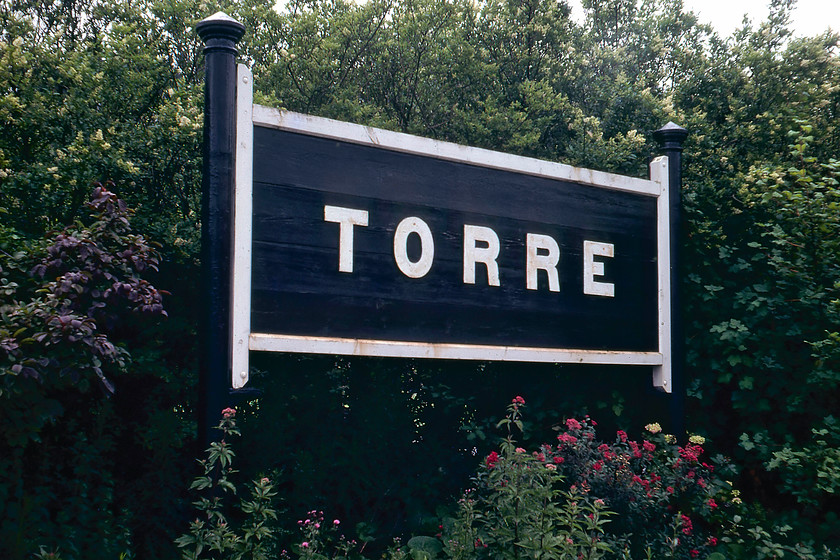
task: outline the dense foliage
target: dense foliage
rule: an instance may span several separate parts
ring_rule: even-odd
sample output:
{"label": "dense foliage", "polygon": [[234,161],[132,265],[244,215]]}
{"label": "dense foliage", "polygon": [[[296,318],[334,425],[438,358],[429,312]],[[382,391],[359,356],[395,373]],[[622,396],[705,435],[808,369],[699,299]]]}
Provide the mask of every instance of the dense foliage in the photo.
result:
{"label": "dense foliage", "polygon": [[[707,459],[703,447],[705,438],[693,434],[683,447],[657,423],[647,424],[641,444],[619,429],[612,443],[597,440],[594,419],[566,419],[557,440],[530,452],[515,439],[523,434],[525,399],[517,395],[508,406],[507,414],[496,426],[508,432],[499,445],[485,457],[455,506],[441,509],[435,521],[436,535],[415,535],[404,543],[398,536],[380,556],[385,560],[487,559],[596,560],[602,558],[708,558],[713,560],[794,557],[806,559],[834,557],[829,549],[817,550],[807,544],[783,542],[791,526],[766,529],[731,483],[732,467],[722,458]],[[278,522],[274,481],[265,475],[251,481],[249,496],[236,496],[241,488],[232,482],[239,431],[234,408],[225,408],[218,428],[223,439],[209,445],[202,472],[191,485],[200,495],[194,503],[198,515],[178,541],[184,560],[211,558],[254,559],[298,557],[302,560],[366,560],[365,545],[346,537],[342,521],[312,509],[297,521],[297,529],[289,540]],[[239,519],[227,515],[225,511],[239,511]]]}
{"label": "dense foliage", "polygon": [[229,479],[235,471],[233,467],[234,452],[231,438],[241,435],[235,423],[236,410],[232,408],[222,410],[222,417],[217,430],[223,439],[212,442],[207,451],[207,459],[200,461],[204,472],[193,481],[191,488],[206,494],[193,504],[200,515],[190,525],[190,532],[179,537],[176,542],[182,550],[182,559],[187,560],[198,560],[209,555],[235,559],[246,558],[256,560],[265,560],[278,554],[273,530],[278,518],[273,502],[276,495],[271,480],[266,476],[254,481],[250,499],[241,498],[239,507],[248,520],[241,528],[239,535],[224,513],[223,502],[225,495],[236,494],[238,487]]}
{"label": "dense foliage", "polygon": [[[168,451],[167,440],[178,440],[180,434],[136,434],[131,427],[145,421],[173,425],[174,417],[158,407],[167,401],[159,385],[141,394],[131,394],[138,377],[128,346],[154,346],[155,335],[142,331],[154,327],[156,318],[163,316],[162,293],[145,279],[157,270],[160,258],[154,246],[131,230],[126,204],[105,188],[97,186],[87,206],[92,216],[85,222],[79,221],[38,241],[23,245],[19,237],[4,229],[5,246],[0,254],[0,281],[5,299],[0,307],[0,404],[0,422],[3,428],[0,440],[0,493],[3,510],[0,539],[9,557],[22,557],[32,552],[33,538],[40,544],[58,545],[81,556],[95,552],[107,558],[129,548],[134,524],[150,522],[130,513],[130,504],[144,503],[154,511],[161,506],[145,483],[165,488],[178,481],[165,479],[179,463]],[[167,461],[160,472],[149,468],[155,461]],[[137,362],[155,358],[148,353],[134,355]],[[136,466],[120,461],[123,457],[135,457]]]}
{"label": "dense foliage", "polygon": [[[0,292],[0,391],[0,556],[23,559],[42,546],[61,547],[66,557],[113,557],[123,550],[145,558],[172,557],[183,510],[193,441],[198,213],[202,97],[200,44],[193,30],[197,21],[221,8],[247,25],[241,56],[253,65],[258,101],[289,109],[584,166],[642,176],[656,148],[650,134],[670,119],[691,131],[685,147],[684,285],[690,425],[733,459],[737,482],[769,526],[789,524],[792,542],[838,545],[837,455],[840,437],[834,406],[840,396],[840,183],[840,62],[837,33],[796,38],[787,26],[794,0],[772,0],[769,20],[746,24],[731,37],[720,37],[675,0],[585,0],[586,21],[574,22],[565,2],[548,0],[292,0],[277,12],[268,1],[90,0],[51,2],[0,0]],[[383,360],[285,359],[261,362],[264,393],[243,403],[243,426],[254,446],[243,458],[246,470],[284,469],[287,506],[299,516],[331,498],[368,539],[427,525],[438,497],[426,486],[455,491],[490,447],[485,433],[501,394],[524,394],[533,406],[525,434],[538,443],[555,418],[597,411],[602,421],[628,429],[654,420],[625,380],[590,371],[591,386],[581,385],[573,368],[534,368],[523,376],[497,365],[434,365]],[[149,282],[167,289],[167,320],[159,322],[161,299]],[[83,209],[95,183],[116,185],[95,191],[89,218]],[[135,210],[129,231],[127,207],[108,191],[114,190]],[[394,481],[402,472],[418,482],[415,488]],[[547,390],[556,381],[567,390]]]}

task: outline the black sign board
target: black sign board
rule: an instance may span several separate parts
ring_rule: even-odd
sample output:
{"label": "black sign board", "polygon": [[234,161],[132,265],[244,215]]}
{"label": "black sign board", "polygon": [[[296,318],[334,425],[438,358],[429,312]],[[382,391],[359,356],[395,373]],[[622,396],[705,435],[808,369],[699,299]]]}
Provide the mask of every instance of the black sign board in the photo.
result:
{"label": "black sign board", "polygon": [[249,350],[435,358],[647,365],[654,367],[654,384],[670,391],[670,345],[668,181],[667,158],[652,162],[650,181],[446,143],[253,105],[250,94],[251,75],[240,65],[238,83],[233,309],[233,387],[241,387],[247,380]]}

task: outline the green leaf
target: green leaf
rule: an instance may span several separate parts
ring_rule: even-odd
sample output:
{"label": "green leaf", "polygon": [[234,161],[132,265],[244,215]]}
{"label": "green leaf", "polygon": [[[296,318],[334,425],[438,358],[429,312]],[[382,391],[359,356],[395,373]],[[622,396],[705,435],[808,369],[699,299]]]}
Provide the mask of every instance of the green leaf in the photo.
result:
{"label": "green leaf", "polygon": [[428,558],[433,558],[443,550],[443,545],[437,538],[426,536],[414,536],[407,542],[407,546],[413,551],[421,551],[428,555]]}

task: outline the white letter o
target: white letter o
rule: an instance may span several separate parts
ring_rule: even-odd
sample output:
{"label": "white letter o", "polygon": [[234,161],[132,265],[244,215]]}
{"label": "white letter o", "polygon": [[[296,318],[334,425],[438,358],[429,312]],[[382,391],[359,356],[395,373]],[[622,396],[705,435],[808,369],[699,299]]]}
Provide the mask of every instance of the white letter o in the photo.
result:
{"label": "white letter o", "polygon": [[[402,220],[396,228],[394,236],[394,255],[396,263],[401,272],[411,278],[421,278],[428,273],[433,263],[434,255],[434,242],[430,228],[423,220],[417,217],[409,217]],[[415,233],[420,237],[421,245],[421,256],[416,262],[412,262],[407,256],[407,245],[408,235]]]}

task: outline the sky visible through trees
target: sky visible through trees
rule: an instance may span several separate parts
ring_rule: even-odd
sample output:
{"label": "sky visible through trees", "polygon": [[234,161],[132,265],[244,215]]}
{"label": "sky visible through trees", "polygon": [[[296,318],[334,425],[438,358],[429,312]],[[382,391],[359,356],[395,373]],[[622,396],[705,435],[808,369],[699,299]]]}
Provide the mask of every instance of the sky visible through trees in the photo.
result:
{"label": "sky visible through trees", "polygon": [[[741,27],[745,14],[754,25],[764,20],[769,15],[769,2],[765,0],[742,0],[735,2],[728,0],[684,0],[685,9],[696,13],[702,23],[709,23],[720,33],[728,36]],[[820,34],[830,28],[835,31],[840,30],[840,2],[821,0],[798,0],[791,16],[791,27],[795,34],[801,36],[808,36]],[[578,21],[585,19],[580,0],[570,0],[573,17]]]}
{"label": "sky visible through trees", "polygon": [[[0,558],[30,559],[40,545],[63,548],[65,558],[114,558],[127,549],[137,558],[170,558],[191,500],[185,493],[199,450],[195,438],[199,256],[203,67],[195,23],[221,9],[247,25],[240,56],[254,68],[256,102],[310,114],[616,173],[646,177],[649,158],[660,153],[651,133],[670,120],[690,130],[684,153],[684,290],[689,430],[707,438],[709,452],[729,456],[739,471],[732,481],[766,530],[792,525],[785,543],[840,546],[840,427],[836,418],[840,390],[840,35],[790,32],[788,0],[776,0],[743,32],[723,37],[687,14],[679,0],[647,0],[653,11],[632,0],[581,0],[590,8],[582,22],[569,18],[568,5],[548,0],[373,0],[359,4],[337,0],[292,0],[279,14],[270,1],[204,2],[197,0],[85,0],[0,2],[0,383]],[[564,418],[590,413],[598,422],[636,433],[655,418],[639,402],[634,376],[575,372],[553,365],[526,370],[492,364],[436,364],[413,361],[294,357],[257,363],[254,380],[263,395],[241,406],[242,473],[283,472],[285,504],[294,514],[328,506],[368,522],[380,535],[396,529],[386,507],[423,517],[470,474],[495,441],[495,419],[514,394],[528,400],[528,433],[539,438]],[[98,217],[85,205],[97,184],[124,201]],[[159,292],[168,318],[136,316],[130,307]],[[403,480],[423,481],[413,491]]]}

